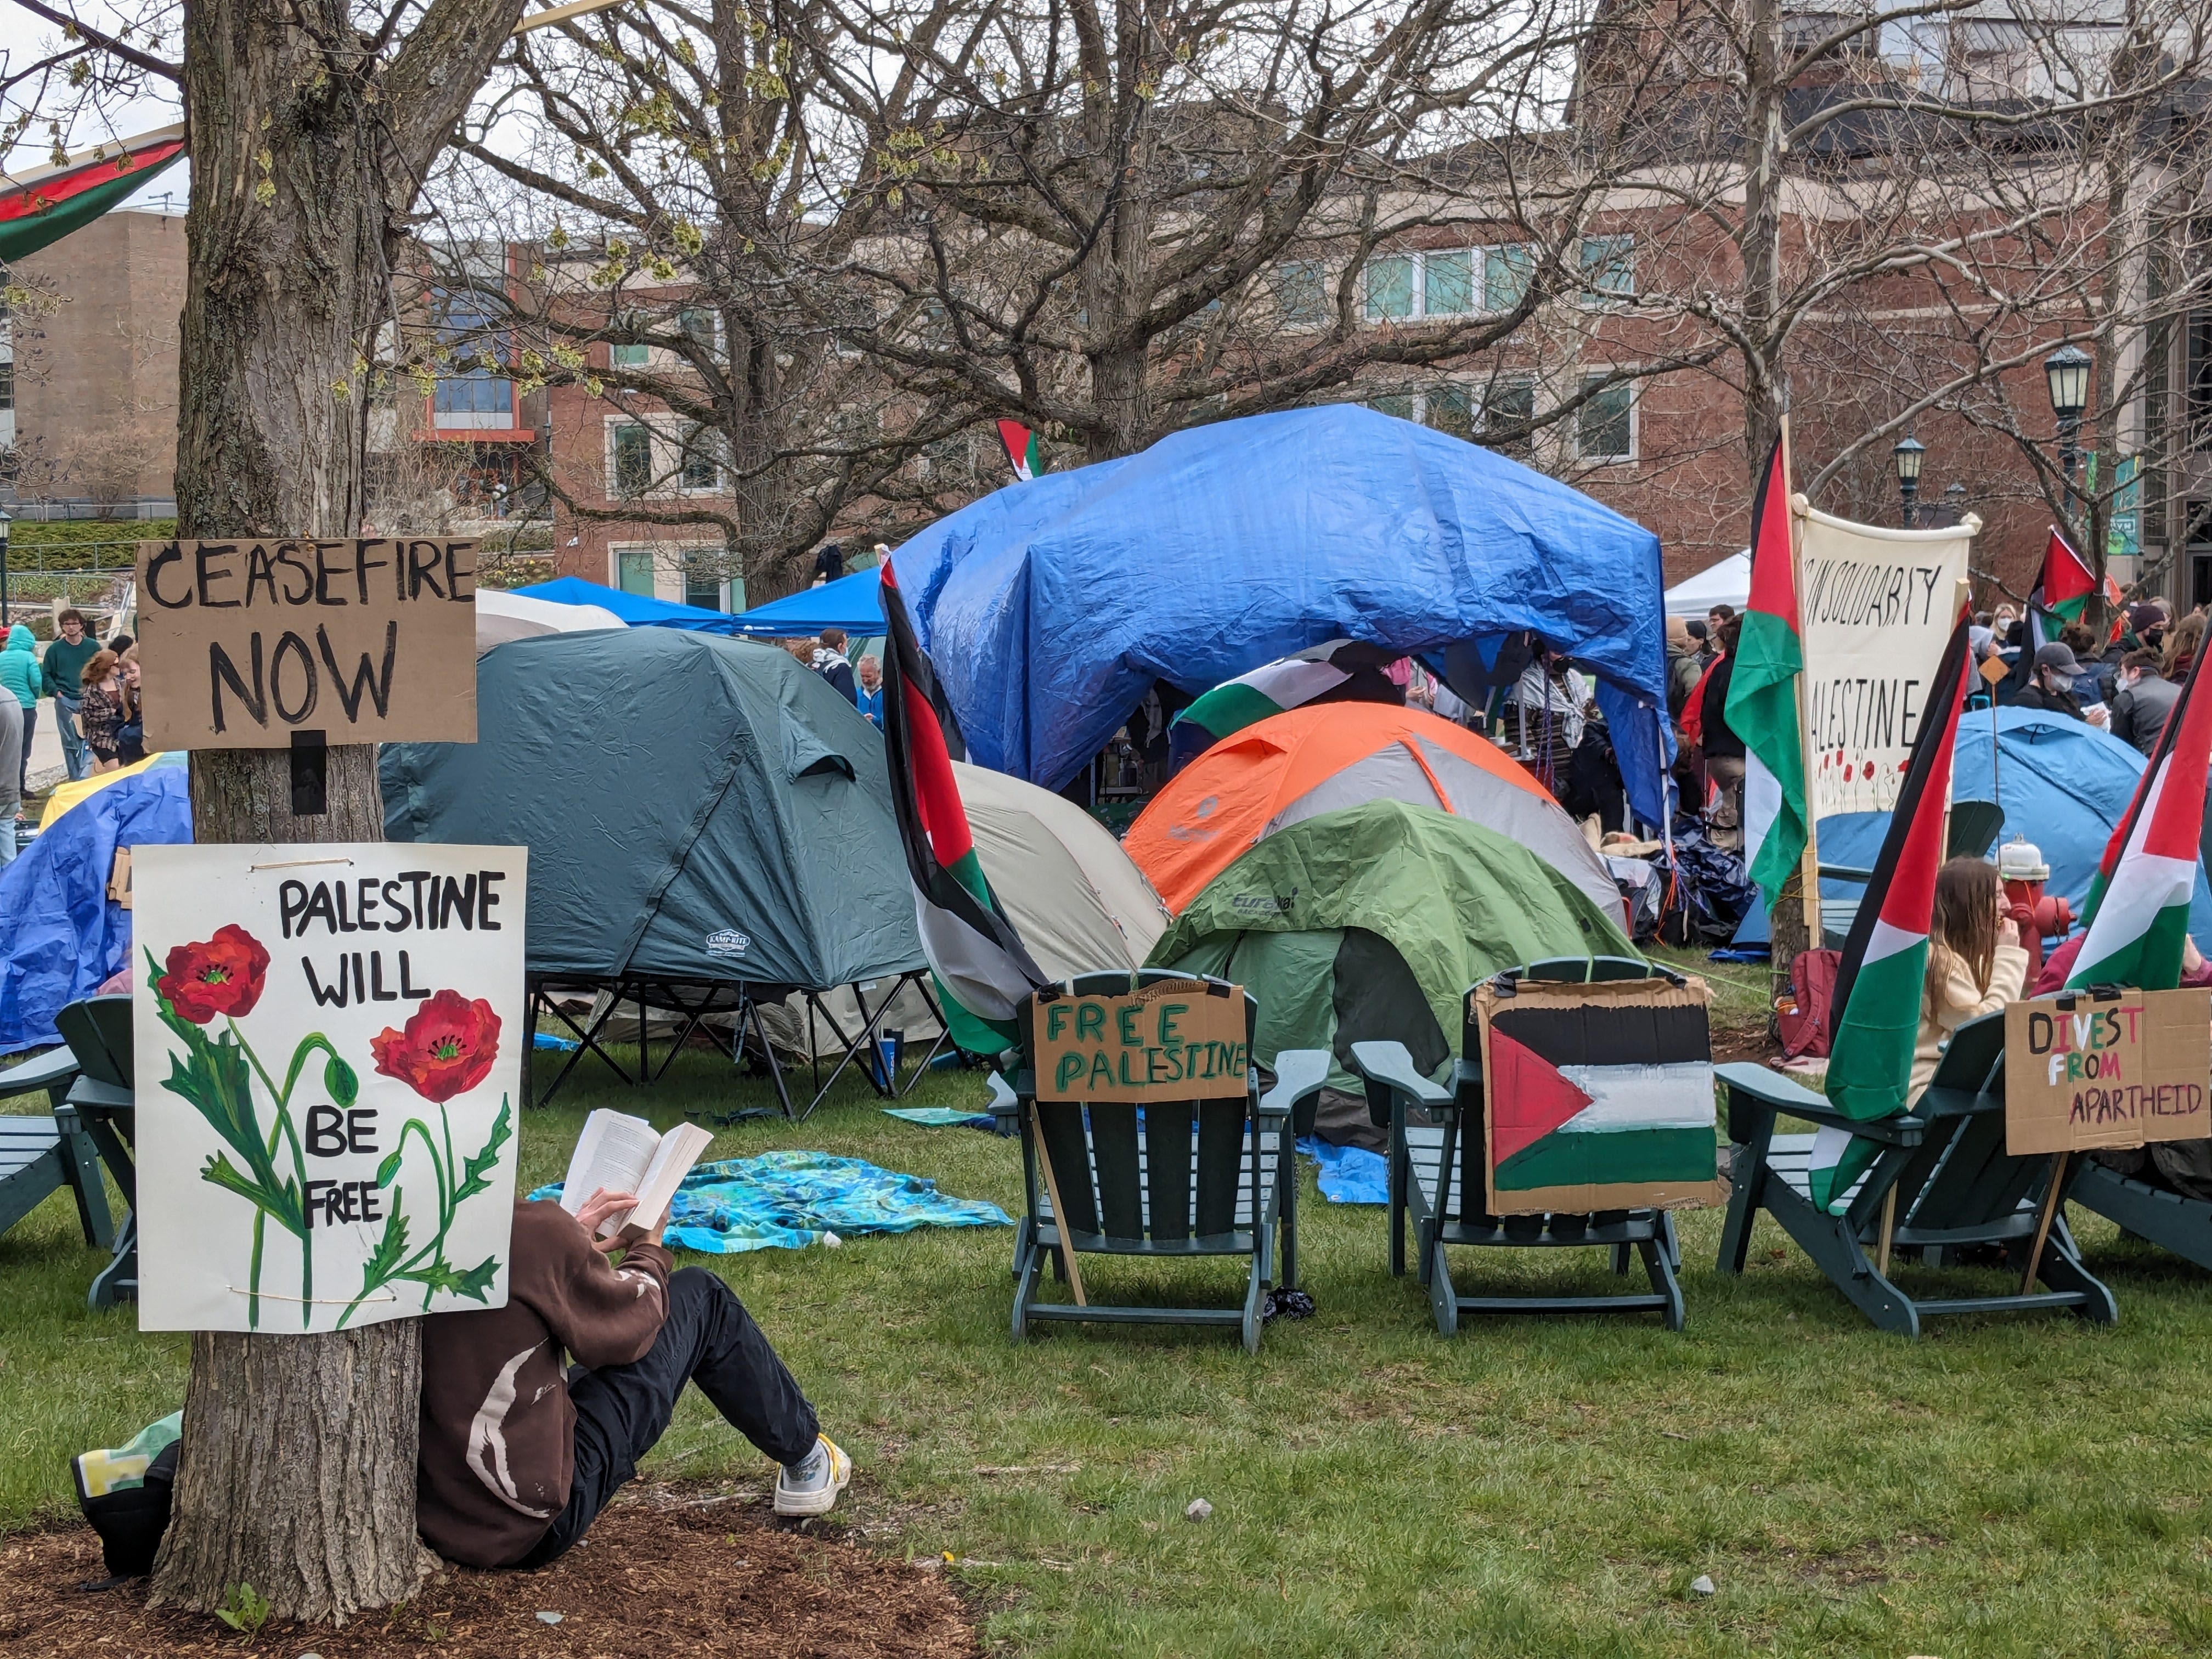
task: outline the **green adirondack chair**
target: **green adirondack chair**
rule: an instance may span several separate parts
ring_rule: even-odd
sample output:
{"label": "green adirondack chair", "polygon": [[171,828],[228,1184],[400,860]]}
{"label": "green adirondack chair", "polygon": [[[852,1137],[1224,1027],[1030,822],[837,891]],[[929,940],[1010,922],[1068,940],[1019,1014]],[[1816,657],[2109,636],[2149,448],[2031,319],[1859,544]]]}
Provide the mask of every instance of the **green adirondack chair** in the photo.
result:
{"label": "green adirondack chair", "polygon": [[[1038,1102],[1035,1097],[1032,997],[1020,1009],[1021,1041],[1013,1083],[994,1079],[994,1115],[1018,1120],[1026,1194],[1025,1213],[1016,1229],[1012,1335],[1023,1338],[1032,1321],[1237,1326],[1248,1352],[1258,1351],[1267,1286],[1294,1288],[1297,1281],[1294,1155],[1291,1117],[1297,1103],[1316,1096],[1326,1083],[1329,1056],[1320,1051],[1290,1051],[1278,1056],[1276,1085],[1262,1100],[1255,1073],[1237,1095],[1142,1107],[1121,1102]],[[1239,1308],[1202,1308],[1045,1299],[1043,1280],[1046,1265],[1075,1292],[1081,1283],[1079,1261],[1071,1278],[1066,1254],[1129,1257],[1249,1256],[1246,1291]],[[1143,985],[1192,977],[1173,970],[1087,974],[1066,983],[1069,995],[1112,995]],[[1256,1002],[1245,995],[1247,1034],[1256,1022]],[[1276,1278],[1277,1227],[1280,1226],[1280,1281]],[[1055,1190],[1066,1206],[1064,1218],[1054,1211]]]}
{"label": "green adirondack chair", "polygon": [[[1716,1074],[1728,1091],[1732,1193],[1718,1258],[1722,1272],[1741,1273],[1757,1211],[1766,1209],[1833,1283],[1881,1328],[1915,1337],[1929,1316],[2069,1310],[2097,1323],[2117,1322],[2112,1292],[2085,1269],[2063,1217],[2063,1200],[2081,1161],[2006,1152],[2003,1103],[2003,1015],[1998,1012],[1960,1026],[1929,1085],[1904,1115],[1859,1122],[1832,1110],[1823,1097],[1757,1064],[1719,1066]],[[1931,1297],[1910,1295],[1887,1275],[1891,1257],[1915,1259],[1931,1271],[2000,1250],[2010,1273],[2025,1279],[2029,1253],[2046,1212],[2051,1224],[2034,1270],[2046,1290]],[[1783,1115],[1845,1131],[1872,1147],[1876,1157],[1845,1196],[1843,1213],[1832,1213],[1812,1203],[1808,1174],[1814,1135],[1776,1133]]]}
{"label": "green adirondack chair", "polygon": [[88,999],[65,1006],[56,1016],[56,1026],[69,1044],[78,1070],[66,1098],[116,1182],[130,1211],[113,1238],[111,1262],[95,1279],[87,1296],[89,1305],[97,1309],[136,1297],[137,1247],[134,1164],[130,1146],[135,1144],[135,1103],[131,998],[125,994]]}
{"label": "green adirondack chair", "polygon": [[4,1233],[53,1193],[66,1187],[72,1194],[87,1242],[102,1249],[112,1248],[113,1233],[96,1150],[68,1095],[79,1071],[72,1053],[64,1047],[0,1072],[0,1101],[41,1093],[46,1097],[48,1109],[42,1113],[0,1113],[0,1233]]}
{"label": "green adirondack chair", "polygon": [[[1465,1314],[1658,1312],[1670,1330],[1682,1329],[1685,1311],[1678,1279],[1680,1251],[1670,1212],[1647,1209],[1496,1217],[1485,1212],[1488,1152],[1484,1132],[1483,1081],[1477,1030],[1470,1020],[1449,1091],[1419,1074],[1401,1043],[1354,1043],[1352,1068],[1365,1083],[1371,1119],[1389,1130],[1389,1266],[1394,1276],[1406,1272],[1406,1218],[1412,1216],[1418,1279],[1427,1288],[1438,1331],[1450,1336]],[[1641,1258],[1650,1285],[1649,1293],[1487,1296],[1461,1296],[1450,1279],[1446,1250],[1451,1245],[1523,1249],[1609,1247],[1615,1274],[1626,1274],[1632,1253]],[[1646,979],[1656,971],[1642,960],[1609,957],[1547,959],[1516,971],[1521,978],[1566,983]]]}
{"label": "green adirondack chair", "polygon": [[2212,1201],[2188,1197],[2126,1176],[2086,1156],[2067,1194],[2068,1200],[2117,1223],[2122,1229],[2204,1268],[2212,1269]]}

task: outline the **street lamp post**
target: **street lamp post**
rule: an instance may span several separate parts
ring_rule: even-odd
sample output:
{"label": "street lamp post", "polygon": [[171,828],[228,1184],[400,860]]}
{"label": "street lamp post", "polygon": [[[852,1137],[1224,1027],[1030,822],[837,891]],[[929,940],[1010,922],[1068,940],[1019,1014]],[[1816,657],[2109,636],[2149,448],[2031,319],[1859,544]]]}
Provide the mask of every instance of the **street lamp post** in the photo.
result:
{"label": "street lamp post", "polygon": [[1925,447],[1909,434],[1893,447],[1893,455],[1902,499],[1902,522],[1905,528],[1915,528],[1917,489],[1925,455]]}
{"label": "street lamp post", "polygon": [[2080,454],[2078,439],[2081,420],[2086,408],[2093,358],[2069,343],[2051,354],[2044,362],[2050,402],[2057,423],[2060,462],[2065,485],[2066,508],[2070,520],[2075,511],[2075,477]]}
{"label": "street lamp post", "polygon": [[1962,522],[1966,511],[1968,489],[1962,481],[1954,480],[1946,487],[1944,493],[1944,507],[1948,515],[1948,523],[1955,526]]}

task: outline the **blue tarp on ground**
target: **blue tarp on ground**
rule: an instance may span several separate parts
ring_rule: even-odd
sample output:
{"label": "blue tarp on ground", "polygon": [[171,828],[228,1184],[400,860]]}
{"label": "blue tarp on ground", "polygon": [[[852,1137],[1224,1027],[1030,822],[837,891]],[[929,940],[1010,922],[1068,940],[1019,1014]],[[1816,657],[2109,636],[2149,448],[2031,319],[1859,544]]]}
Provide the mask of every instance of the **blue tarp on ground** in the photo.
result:
{"label": "blue tarp on ground", "polygon": [[[1011,1217],[988,1201],[959,1200],[939,1193],[933,1180],[880,1169],[863,1160],[795,1150],[700,1164],[685,1177],[673,1202],[665,1239],[672,1247],[720,1255],[774,1248],[805,1249],[831,1231],[844,1238],[866,1233],[904,1232],[925,1226],[1011,1226]],[[560,1182],[533,1190],[532,1200],[560,1198]]]}
{"label": "blue tarp on ground", "polygon": [[732,617],[736,632],[750,636],[792,638],[817,635],[824,628],[839,628],[854,638],[875,638],[885,633],[880,596],[881,570],[871,568],[756,607]]}
{"label": "blue tarp on ground", "polygon": [[736,618],[728,614],[628,592],[574,577],[563,577],[512,590],[521,596],[559,604],[597,605],[610,611],[631,626],[659,626],[724,634],[733,633]]}
{"label": "blue tarp on ground", "polygon": [[1656,536],[1569,487],[1449,434],[1347,404],[1249,417],[1173,434],[1140,454],[1006,487],[930,527],[892,556],[898,580],[976,763],[1056,789],[1079,773],[1158,678],[1194,694],[1298,650],[1342,636],[1413,653],[1530,630],[1594,668],[1632,805],[1647,821],[1661,821],[1662,752],[1672,753],[1665,708],[1660,547]]}
{"label": "blue tarp on ground", "polygon": [[53,1017],[70,1002],[88,995],[125,964],[131,945],[131,913],[106,896],[117,847],[190,842],[191,830],[186,768],[161,765],[100,789],[65,812],[10,865],[0,869],[0,1055],[60,1042]]}
{"label": "blue tarp on ground", "polygon": [[[2038,711],[2002,708],[1996,714],[1996,775],[1992,779],[1990,717],[1986,710],[1968,712],[1960,728],[1954,770],[1954,798],[1998,800],[2006,815],[1999,844],[2018,833],[2037,846],[2052,872],[2045,890],[2067,898],[2078,919],[2100,859],[2137,784],[2145,758],[2130,745],[2082,722]],[[1819,848],[1823,863],[1868,868],[1875,861],[1890,817],[1885,812],[1834,815],[1820,822]],[[2212,891],[2200,864],[2189,927],[2200,949],[2212,954]],[[1863,890],[1860,884],[1824,880],[1824,898],[1856,898]],[[1757,914],[1756,937],[1765,939],[1765,915]]]}

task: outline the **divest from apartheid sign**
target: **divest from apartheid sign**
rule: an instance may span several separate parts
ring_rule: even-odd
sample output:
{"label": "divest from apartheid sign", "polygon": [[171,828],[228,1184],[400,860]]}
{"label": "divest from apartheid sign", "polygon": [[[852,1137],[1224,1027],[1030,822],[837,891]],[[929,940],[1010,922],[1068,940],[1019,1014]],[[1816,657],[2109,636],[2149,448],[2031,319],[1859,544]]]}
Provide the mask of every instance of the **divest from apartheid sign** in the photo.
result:
{"label": "divest from apartheid sign", "polygon": [[1154,982],[1117,995],[1039,995],[1033,1006],[1036,1099],[1046,1101],[1168,1103],[1246,1095],[1249,1060],[1246,999],[1242,988],[1200,980]]}
{"label": "divest from apartheid sign", "polygon": [[475,543],[459,538],[258,538],[140,543],[137,566],[139,654],[144,689],[146,746],[150,750],[293,747],[296,741],[334,745],[394,741],[475,741]]}
{"label": "divest from apartheid sign", "polygon": [[1810,509],[1799,496],[1793,501],[1798,534],[1799,597],[1805,666],[1808,773],[1814,817],[1838,812],[1889,810],[1894,802],[1940,659],[1956,619],[1956,586],[1967,574],[1969,549],[1979,520],[1970,515],[1956,528],[1905,532],[1852,523]]}
{"label": "divest from apartheid sign", "polygon": [[142,846],[134,858],[134,1011],[141,1329],[325,1332],[386,1319],[505,1304],[522,1045],[531,1041],[523,1004],[526,849],[410,843]]}
{"label": "divest from apartheid sign", "polygon": [[2142,1146],[2149,1143],[2203,1139],[2212,1134],[2212,1103],[2208,1102],[2208,1068],[2212,1068],[2212,993],[2186,988],[2153,992],[2135,990],[2085,991],[2007,1005],[2005,1014],[2006,1150],[2014,1155]]}

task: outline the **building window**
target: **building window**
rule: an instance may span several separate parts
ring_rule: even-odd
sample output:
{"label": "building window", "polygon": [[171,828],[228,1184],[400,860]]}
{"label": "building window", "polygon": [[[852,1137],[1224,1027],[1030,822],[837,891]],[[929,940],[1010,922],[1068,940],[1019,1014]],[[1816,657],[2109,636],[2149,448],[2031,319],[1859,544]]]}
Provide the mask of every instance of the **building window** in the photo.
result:
{"label": "building window", "polygon": [[650,346],[640,343],[617,343],[610,345],[610,363],[612,368],[624,369],[643,369],[648,366]]}
{"label": "building window", "polygon": [[649,489],[653,481],[652,432],[644,425],[627,424],[614,427],[611,437],[612,495],[618,496],[641,496]]}
{"label": "building window", "polygon": [[1368,266],[1366,315],[1371,320],[1453,317],[1510,311],[1524,298],[1534,271],[1534,248],[1519,244],[1496,246],[1440,250],[1377,257]]}
{"label": "building window", "polygon": [[1586,464],[1607,465],[1632,461],[1634,457],[1633,383],[1626,381],[1605,386],[1605,374],[1585,375],[1583,385],[1586,398],[1577,414],[1577,458]]}
{"label": "building window", "polygon": [[2212,312],[2196,312],[2190,314],[2187,323],[2185,383],[2191,447],[2198,449],[2212,447]]}
{"label": "building window", "polygon": [[1632,235],[1584,237],[1579,246],[1579,261],[1585,300],[1599,302],[1607,298],[1632,296],[1635,292],[1633,258],[1634,239]]}
{"label": "building window", "polygon": [[682,488],[688,492],[711,493],[722,489],[721,435],[716,429],[696,423],[686,429],[680,476]]}
{"label": "building window", "polygon": [[1500,453],[1524,457],[1534,451],[1534,436],[1528,426],[1535,414],[1535,386],[1531,380],[1495,381],[1484,390],[1480,429],[1486,433],[1503,431],[1510,435],[1486,441]]}
{"label": "building window", "polygon": [[1433,428],[1471,442],[1474,439],[1477,425],[1476,406],[1468,387],[1454,382],[1431,390],[1424,395],[1423,422]]}
{"label": "building window", "polygon": [[14,410],[15,405],[14,363],[10,358],[0,361],[0,410]]}
{"label": "building window", "polygon": [[679,325],[685,335],[709,355],[719,355],[720,319],[712,310],[698,307],[687,307],[680,313]]}
{"label": "building window", "polygon": [[1418,422],[1420,412],[1418,398],[1413,394],[1389,394],[1369,398],[1368,406],[1375,411],[1394,418]]}
{"label": "building window", "polygon": [[699,549],[687,551],[684,556],[684,603],[700,609],[724,611],[726,588],[730,596],[729,609],[743,610],[742,580],[725,580],[721,568],[722,556],[718,549]]}
{"label": "building window", "polygon": [[1320,261],[1292,261],[1277,266],[1274,279],[1274,291],[1279,321],[1286,327],[1299,329],[1325,329],[1333,320],[1333,308],[1328,290],[1326,269]]}
{"label": "building window", "polygon": [[653,550],[649,548],[623,548],[617,550],[617,586],[623,592],[649,598],[655,596],[655,572]]}
{"label": "building window", "polygon": [[514,384],[483,358],[497,353],[498,301],[471,291],[439,291],[433,297],[438,341],[456,364],[474,362],[469,368],[453,368],[440,374],[434,386],[432,425],[436,428],[504,428],[514,426]]}

